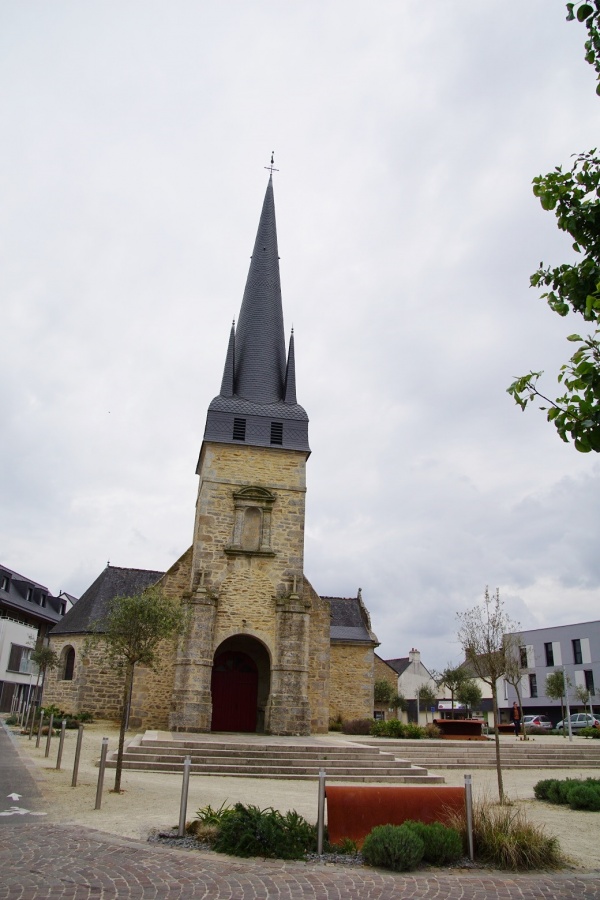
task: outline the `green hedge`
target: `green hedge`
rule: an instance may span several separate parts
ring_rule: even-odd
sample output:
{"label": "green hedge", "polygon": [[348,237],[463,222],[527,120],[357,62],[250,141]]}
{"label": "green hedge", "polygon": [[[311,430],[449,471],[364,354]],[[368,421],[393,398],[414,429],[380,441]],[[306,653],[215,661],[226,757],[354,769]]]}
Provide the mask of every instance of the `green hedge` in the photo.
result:
{"label": "green hedge", "polygon": [[537,799],[560,805],[566,805],[573,809],[596,811],[600,811],[600,779],[589,778],[585,780],[579,779],[546,779],[539,782],[534,786],[534,794]]}

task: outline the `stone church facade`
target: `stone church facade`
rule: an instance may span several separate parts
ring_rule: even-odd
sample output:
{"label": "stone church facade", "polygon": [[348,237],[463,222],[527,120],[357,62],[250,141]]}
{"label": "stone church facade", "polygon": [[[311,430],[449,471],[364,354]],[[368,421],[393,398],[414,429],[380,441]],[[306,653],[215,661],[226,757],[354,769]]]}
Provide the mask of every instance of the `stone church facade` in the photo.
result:
{"label": "stone church facade", "polygon": [[378,645],[362,598],[321,598],[304,575],[306,465],[309,455],[308,416],[296,399],[294,335],[285,346],[273,188],[270,175],[238,321],[231,329],[220,392],[210,404],[197,469],[200,478],[192,546],[166,573],[108,566],[54,630],[50,639],[61,660],[57,670],[49,674],[44,699],[68,711],[89,710],[98,716],[119,717],[122,679],[105,665],[98,649],[86,647],[86,636],[98,626],[112,598],[138,592],[155,583],[188,606],[190,626],[176,649],[165,647],[159,673],[138,667],[132,692],[130,722],[137,727],[165,728],[183,732],[234,731],[305,735],[327,731],[330,718],[370,717],[373,713],[374,649]]}

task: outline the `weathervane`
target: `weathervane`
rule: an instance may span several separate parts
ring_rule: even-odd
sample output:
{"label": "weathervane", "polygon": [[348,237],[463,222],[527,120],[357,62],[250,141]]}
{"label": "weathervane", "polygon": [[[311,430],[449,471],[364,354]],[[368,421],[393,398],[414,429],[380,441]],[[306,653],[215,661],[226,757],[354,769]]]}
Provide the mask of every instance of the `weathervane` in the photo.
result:
{"label": "weathervane", "polygon": [[270,163],[270,166],[265,167],[263,167],[271,172],[271,176],[274,171],[279,171],[278,169],[274,167],[274,151],[272,151]]}

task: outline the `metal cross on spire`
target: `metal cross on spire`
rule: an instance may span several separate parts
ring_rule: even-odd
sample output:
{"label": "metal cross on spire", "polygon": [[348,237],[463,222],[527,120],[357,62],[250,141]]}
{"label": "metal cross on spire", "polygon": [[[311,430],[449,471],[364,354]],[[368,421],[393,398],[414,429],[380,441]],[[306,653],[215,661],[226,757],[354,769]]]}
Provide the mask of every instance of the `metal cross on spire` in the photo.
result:
{"label": "metal cross on spire", "polygon": [[278,169],[274,167],[274,151],[272,151],[271,156],[270,165],[264,168],[270,171],[271,175],[275,171],[279,171]]}

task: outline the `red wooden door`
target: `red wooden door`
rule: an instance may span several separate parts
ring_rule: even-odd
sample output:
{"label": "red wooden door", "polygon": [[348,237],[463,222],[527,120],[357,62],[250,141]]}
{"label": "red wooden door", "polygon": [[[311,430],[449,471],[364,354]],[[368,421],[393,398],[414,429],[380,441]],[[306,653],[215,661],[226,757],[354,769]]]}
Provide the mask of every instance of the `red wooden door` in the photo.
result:
{"label": "red wooden door", "polygon": [[226,651],[218,656],[214,662],[211,685],[213,707],[211,729],[213,731],[255,732],[257,719],[258,673],[256,665],[247,654],[237,651]]}

